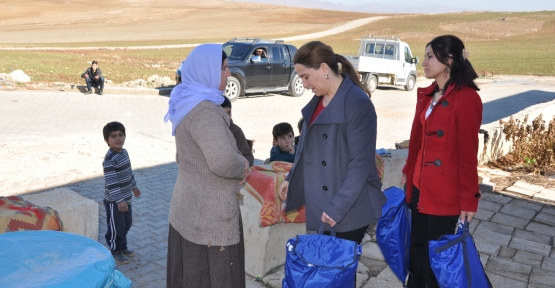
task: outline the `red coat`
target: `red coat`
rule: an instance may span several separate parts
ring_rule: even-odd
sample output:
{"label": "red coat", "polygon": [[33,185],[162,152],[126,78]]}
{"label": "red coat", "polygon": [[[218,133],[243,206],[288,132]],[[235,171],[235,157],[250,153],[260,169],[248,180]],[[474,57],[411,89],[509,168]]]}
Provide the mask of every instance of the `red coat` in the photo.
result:
{"label": "red coat", "polygon": [[[422,113],[428,109],[432,97],[427,95],[433,94],[436,85],[435,81],[430,87],[418,89],[416,111],[411,131],[408,158],[403,173],[407,176],[406,193],[406,200],[410,203],[412,196],[413,183],[419,183],[420,197],[418,208],[419,212],[426,214],[445,216],[450,215],[459,215],[461,211],[477,211],[478,203],[480,196],[477,171],[478,135],[482,119],[482,103],[479,95],[474,89],[466,87],[455,90],[451,84],[433,109],[423,126],[421,121]],[[418,153],[423,152],[420,179],[414,182],[413,175],[417,161]]]}

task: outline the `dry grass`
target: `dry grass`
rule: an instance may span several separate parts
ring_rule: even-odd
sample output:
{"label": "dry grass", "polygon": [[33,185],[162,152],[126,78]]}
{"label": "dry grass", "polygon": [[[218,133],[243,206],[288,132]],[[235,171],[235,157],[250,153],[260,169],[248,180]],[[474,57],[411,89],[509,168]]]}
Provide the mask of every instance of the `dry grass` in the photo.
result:
{"label": "dry grass", "polygon": [[[223,42],[230,38],[243,36],[250,37],[277,38],[325,30],[354,19],[371,16],[370,14],[316,10],[214,0],[200,2],[159,0],[113,1],[101,0],[97,6],[106,7],[104,11],[96,13],[83,11],[90,1],[78,0],[69,2],[53,1],[14,0],[1,5],[0,18],[5,21],[0,23],[0,47],[87,47],[106,47],[168,45],[194,43]],[[360,37],[365,35],[396,36],[409,43],[414,55],[422,55],[427,42],[437,35],[453,34],[462,38],[471,54],[470,59],[476,70],[481,74],[517,74],[555,76],[555,11],[504,13],[457,13],[430,15],[393,15],[389,18],[319,40],[331,45],[338,54],[357,54]],[[172,77],[179,62],[187,56],[189,49],[116,50],[101,49],[97,50],[67,51],[0,51],[0,73],[8,73],[13,69],[22,69],[36,81],[58,81],[80,83],[79,76],[94,58],[98,60],[107,77],[116,83],[147,77],[153,74]],[[308,41],[298,41],[292,43],[300,47]]]}

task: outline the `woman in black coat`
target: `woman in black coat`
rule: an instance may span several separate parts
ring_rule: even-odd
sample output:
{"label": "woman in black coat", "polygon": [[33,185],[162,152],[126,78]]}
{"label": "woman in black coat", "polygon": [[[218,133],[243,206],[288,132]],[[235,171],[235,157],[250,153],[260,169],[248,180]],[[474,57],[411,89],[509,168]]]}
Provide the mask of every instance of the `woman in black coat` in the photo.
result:
{"label": "woman in black coat", "polygon": [[335,54],[332,48],[319,41],[304,44],[296,53],[294,59],[296,73],[303,79],[303,86],[313,91],[315,95],[312,99],[302,110],[304,121],[294,164],[286,179],[280,187],[280,197],[286,201],[286,213],[306,204],[307,223],[307,231],[317,231],[322,223],[327,223],[326,232],[332,227],[336,227],[337,237],[354,241],[360,244],[369,225],[377,221],[381,214],[381,208],[386,199],[381,190],[381,183],[375,163],[375,155],[377,120],[375,109],[369,97],[370,93],[366,87],[362,85],[352,65],[343,56]]}

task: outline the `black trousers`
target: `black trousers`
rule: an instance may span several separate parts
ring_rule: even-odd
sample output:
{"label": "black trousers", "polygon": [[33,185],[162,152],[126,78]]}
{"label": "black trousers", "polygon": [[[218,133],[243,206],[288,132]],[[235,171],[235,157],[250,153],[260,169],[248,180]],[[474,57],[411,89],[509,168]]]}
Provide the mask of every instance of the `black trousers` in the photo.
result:
{"label": "black trousers", "polygon": [[132,225],[132,205],[128,204],[128,212],[123,212],[119,211],[117,202],[110,202],[104,201],[105,208],[106,212],[107,224],[107,230],[105,236],[107,244],[112,252],[118,251],[123,249],[127,249],[127,241],[126,237],[128,232]]}
{"label": "black trousers", "polygon": [[100,76],[98,80],[93,79],[95,78],[89,77],[85,78],[86,83],[88,91],[92,91],[92,87],[99,87],[100,91],[103,91],[105,79],[103,76]]}
{"label": "black trousers", "polygon": [[439,288],[436,278],[431,269],[429,260],[428,243],[429,240],[438,240],[442,235],[449,234],[454,234],[458,221],[459,215],[449,216],[439,216],[424,214],[420,213],[417,209],[420,196],[420,192],[417,188],[413,186],[412,199],[410,206],[412,216],[410,246],[409,254],[410,260],[408,286],[410,288]]}

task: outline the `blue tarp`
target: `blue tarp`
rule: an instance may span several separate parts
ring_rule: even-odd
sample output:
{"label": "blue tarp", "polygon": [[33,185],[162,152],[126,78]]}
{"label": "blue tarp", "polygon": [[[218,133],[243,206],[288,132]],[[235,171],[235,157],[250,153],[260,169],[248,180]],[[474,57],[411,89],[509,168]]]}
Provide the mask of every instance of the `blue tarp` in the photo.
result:
{"label": "blue tarp", "polygon": [[99,243],[81,235],[63,232],[43,230],[39,231],[23,231],[0,234],[0,287],[97,287],[124,288],[131,287],[131,281],[124,276],[121,272],[115,269],[116,264],[109,250]]}

